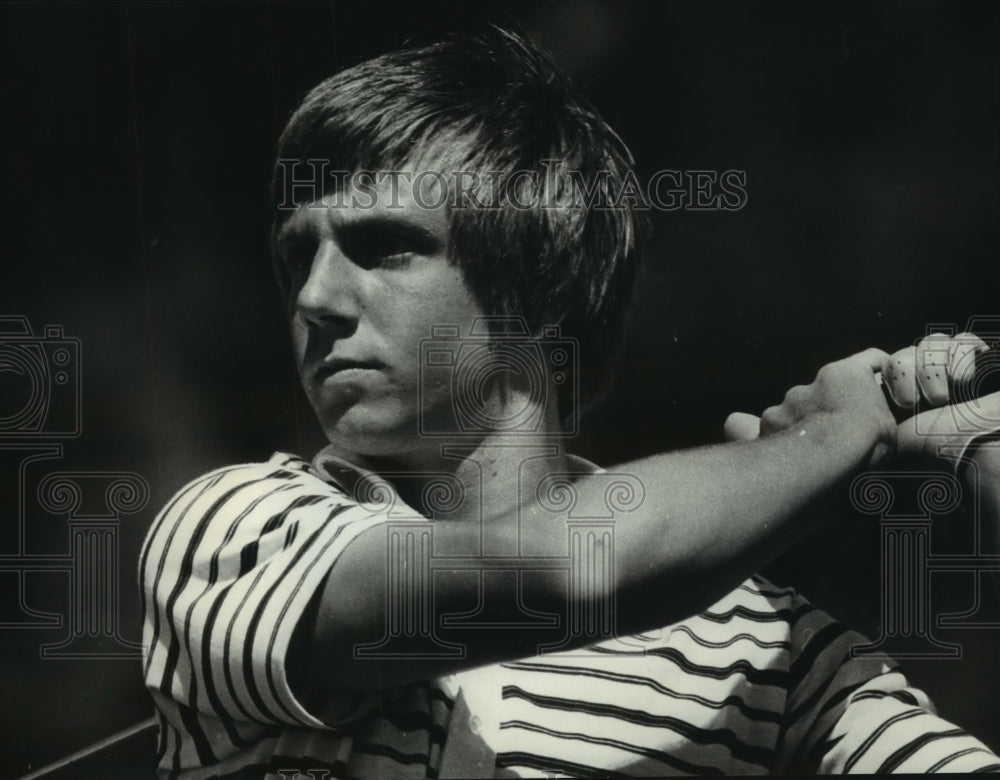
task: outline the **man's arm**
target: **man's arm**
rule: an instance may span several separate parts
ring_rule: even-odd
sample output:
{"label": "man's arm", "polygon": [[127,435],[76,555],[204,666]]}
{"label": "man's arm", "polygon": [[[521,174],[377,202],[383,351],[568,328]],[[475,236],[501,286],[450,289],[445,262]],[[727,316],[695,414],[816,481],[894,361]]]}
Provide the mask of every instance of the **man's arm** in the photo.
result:
{"label": "man's arm", "polygon": [[[904,408],[933,407],[902,421],[897,430],[897,451],[900,456],[931,461],[945,461],[962,477],[966,508],[979,514],[986,553],[1000,556],[1000,391],[959,403],[953,403],[954,387],[989,376],[989,370],[981,377],[976,376],[974,355],[987,349],[986,344],[974,334],[964,333],[951,338],[936,333],[913,346],[890,356],[890,364],[924,370],[910,372],[909,381],[895,371],[888,376],[887,386],[896,401]],[[994,576],[995,583],[1000,589],[1000,577]]]}
{"label": "man's arm", "polygon": [[[614,538],[615,576],[610,586],[616,601],[616,631],[621,636],[670,624],[708,606],[780,552],[805,530],[807,503],[857,470],[883,461],[893,453],[896,425],[873,376],[888,356],[876,349],[824,367],[813,384],[793,389],[765,418],[786,427],[782,433],[751,441],[656,456],[615,468],[637,477],[647,494],[641,508],[617,519]],[[396,686],[463,668],[534,654],[537,633],[512,627],[504,629],[502,643],[488,632],[470,632],[460,637],[468,649],[465,658],[444,661],[404,660],[355,661],[354,646],[379,641],[384,634],[388,604],[385,529],[371,527],[346,546],[317,596],[312,611],[301,620],[292,649],[292,667],[305,671],[297,682],[298,690],[372,690]],[[434,539],[448,549],[476,550],[483,533],[502,544],[531,533],[535,548],[565,549],[566,530],[538,505],[515,511],[488,516],[485,522],[437,522]],[[504,592],[513,586],[504,578],[483,578],[484,587],[498,589],[481,595],[483,599],[512,602],[519,594],[530,607],[566,615],[568,606],[594,598],[594,593],[577,592],[562,572],[542,572],[521,579],[524,593]],[[442,581],[430,592],[417,593],[417,598],[433,599],[435,616],[468,608],[470,592]],[[604,483],[584,477],[577,483],[578,507],[604,507]],[[431,590],[431,582],[413,586]]]}
{"label": "man's arm", "polygon": [[938,716],[926,694],[912,685],[891,659],[879,653],[852,657],[852,648],[869,642],[815,607],[801,616],[793,626],[789,664],[790,690],[787,698],[776,774],[908,773],[1000,771],[1000,760],[983,742]]}

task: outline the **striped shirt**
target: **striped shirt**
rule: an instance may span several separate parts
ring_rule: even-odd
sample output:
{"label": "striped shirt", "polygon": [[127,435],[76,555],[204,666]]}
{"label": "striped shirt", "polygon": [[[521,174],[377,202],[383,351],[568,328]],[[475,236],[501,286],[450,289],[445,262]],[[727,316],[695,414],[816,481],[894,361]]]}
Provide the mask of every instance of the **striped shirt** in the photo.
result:
{"label": "striped shirt", "polygon": [[1000,771],[1000,760],[978,740],[936,716],[927,695],[911,687],[891,659],[876,655],[851,656],[851,647],[866,641],[794,593],[754,576],[703,613],[655,632],[602,642],[578,651],[555,652],[416,683],[380,696],[354,694],[324,703],[323,712],[312,711],[291,692],[285,664],[293,629],[340,553],[358,534],[386,519],[351,500],[323,470],[295,456],[278,453],[265,463],[235,466],[215,471],[182,488],[154,520],[140,556],[144,617],[144,676],[160,716],[159,774],[168,778],[485,777],[963,771]]}

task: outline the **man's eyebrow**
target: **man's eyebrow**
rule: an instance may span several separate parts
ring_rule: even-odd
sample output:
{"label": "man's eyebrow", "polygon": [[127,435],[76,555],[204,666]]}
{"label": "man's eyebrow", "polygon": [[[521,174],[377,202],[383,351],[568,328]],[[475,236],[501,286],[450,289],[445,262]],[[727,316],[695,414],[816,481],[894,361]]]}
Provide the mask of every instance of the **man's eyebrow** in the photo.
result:
{"label": "man's eyebrow", "polygon": [[[331,224],[331,230],[338,243],[357,246],[381,237],[388,237],[409,241],[422,251],[435,251],[441,249],[445,242],[420,222],[409,218],[402,214],[367,214],[360,216],[352,216],[344,221]],[[317,230],[317,225],[310,221],[304,221],[290,218],[280,228],[275,239],[275,245],[279,248],[283,248],[298,241],[306,239]]]}
{"label": "man's eyebrow", "polygon": [[422,247],[427,248],[438,247],[442,241],[424,225],[401,214],[368,214],[360,217],[353,217],[334,226],[333,231],[336,236],[343,238],[346,242],[380,234],[386,234],[412,241]]}
{"label": "man's eyebrow", "polygon": [[280,227],[275,237],[275,244],[281,246],[303,237],[303,235],[309,231],[308,225],[299,224],[293,218],[289,218]]}

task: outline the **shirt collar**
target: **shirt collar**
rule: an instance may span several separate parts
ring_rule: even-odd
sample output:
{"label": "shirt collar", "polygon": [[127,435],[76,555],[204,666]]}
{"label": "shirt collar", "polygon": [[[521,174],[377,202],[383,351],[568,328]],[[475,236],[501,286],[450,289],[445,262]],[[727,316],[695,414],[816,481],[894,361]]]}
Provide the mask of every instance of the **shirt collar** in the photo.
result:
{"label": "shirt collar", "polygon": [[[332,483],[340,488],[349,495],[353,495],[358,482],[363,479],[378,477],[376,473],[362,468],[338,455],[333,445],[328,445],[318,452],[312,462],[312,467],[324,480]],[[588,474],[605,473],[605,469],[578,455],[567,453],[566,457],[567,463],[571,470]]]}
{"label": "shirt collar", "polygon": [[312,466],[322,479],[335,485],[345,492],[348,496],[353,496],[358,483],[365,479],[377,478],[377,474],[358,465],[338,455],[333,445],[328,445],[318,452],[312,461]]}

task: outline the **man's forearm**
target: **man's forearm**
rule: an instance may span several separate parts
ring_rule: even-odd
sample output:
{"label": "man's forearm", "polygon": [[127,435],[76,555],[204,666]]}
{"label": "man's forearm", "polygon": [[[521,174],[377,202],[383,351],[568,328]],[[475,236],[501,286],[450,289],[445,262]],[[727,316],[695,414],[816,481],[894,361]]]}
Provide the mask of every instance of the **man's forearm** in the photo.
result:
{"label": "man's forearm", "polygon": [[[802,512],[808,503],[867,464],[874,444],[864,430],[836,417],[818,417],[780,434],[763,439],[654,456],[619,468],[639,479],[645,487],[646,499],[637,511],[619,516],[615,525],[616,589],[623,595],[642,594],[649,586],[670,597],[659,601],[652,616],[646,599],[618,598],[619,629],[629,633],[675,622],[709,606],[775,557],[806,531],[816,515]],[[583,480],[577,487],[580,505],[602,506],[601,482]]]}
{"label": "man's forearm", "polygon": [[[637,510],[616,518],[614,533],[614,578],[608,585],[612,593],[576,592],[566,573],[541,570],[519,579],[503,577],[481,577],[484,593],[470,592],[468,581],[442,580],[413,585],[434,590],[416,595],[434,604],[435,616],[467,610],[477,596],[487,603],[513,603],[519,596],[533,608],[563,614],[576,601],[614,597],[616,632],[622,636],[667,625],[707,607],[784,549],[804,530],[800,511],[812,499],[869,461],[874,438],[842,416],[818,415],[792,430],[760,440],[659,455],[615,468],[640,480],[645,489],[645,500]],[[303,627],[303,636],[311,633],[312,660],[322,684],[338,688],[390,687],[463,668],[532,654],[537,632],[506,628],[503,642],[497,642],[486,632],[470,632],[460,637],[467,647],[466,658],[444,661],[381,660],[377,665],[352,659],[354,645],[378,641],[384,634],[388,602],[384,530],[376,527],[360,535],[347,548],[326,581],[312,628]],[[434,541],[450,551],[476,551],[484,540],[490,549],[509,548],[520,540],[535,550],[566,551],[566,525],[536,503],[485,517],[484,522],[438,521]],[[605,510],[605,480],[582,476],[574,483],[580,513]]]}

